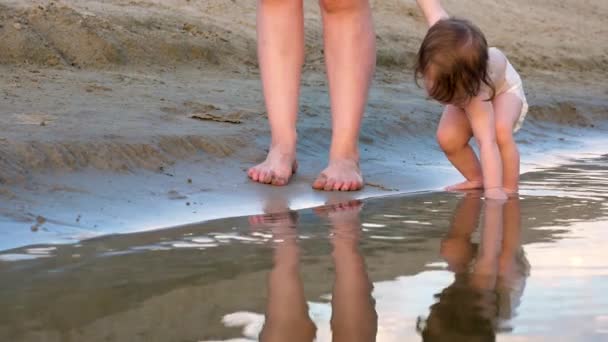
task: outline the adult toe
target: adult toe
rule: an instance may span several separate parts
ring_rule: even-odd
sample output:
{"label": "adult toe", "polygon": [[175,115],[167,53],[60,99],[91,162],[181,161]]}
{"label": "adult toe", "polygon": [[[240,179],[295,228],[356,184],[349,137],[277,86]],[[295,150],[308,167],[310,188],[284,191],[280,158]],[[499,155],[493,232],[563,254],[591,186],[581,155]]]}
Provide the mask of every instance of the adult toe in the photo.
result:
{"label": "adult toe", "polygon": [[313,188],[319,190],[323,190],[327,182],[327,177],[325,174],[321,173],[314,182],[313,184]]}
{"label": "adult toe", "polygon": [[272,177],[271,184],[277,186],[283,186],[287,184],[288,180],[284,177],[276,176],[276,175]]}
{"label": "adult toe", "polygon": [[329,178],[325,184],[326,185],[322,188],[326,191],[330,191],[333,190],[335,182],[336,181],[332,178]]}

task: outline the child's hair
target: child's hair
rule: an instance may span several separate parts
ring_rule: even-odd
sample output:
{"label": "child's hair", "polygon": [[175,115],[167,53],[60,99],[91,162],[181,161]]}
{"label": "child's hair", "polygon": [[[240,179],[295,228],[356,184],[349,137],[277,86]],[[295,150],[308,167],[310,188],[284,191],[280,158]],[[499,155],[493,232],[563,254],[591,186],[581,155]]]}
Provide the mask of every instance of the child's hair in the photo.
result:
{"label": "child's hair", "polygon": [[432,83],[428,92],[430,97],[440,102],[445,103],[463,104],[467,102],[473,97],[477,96],[483,83],[490,88],[490,97],[488,101],[493,99],[496,92],[488,73],[488,62],[489,58],[487,41],[480,29],[468,20],[450,18],[438,21],[428,31],[418,52],[415,70],[416,82],[431,70]]}
{"label": "child's hair", "polygon": [[497,296],[495,291],[478,289],[469,285],[468,274],[456,275],[454,283],[447,287],[440,293],[435,295],[436,302],[430,308],[430,313],[427,319],[419,317],[415,328],[422,338],[422,342],[496,342],[496,325],[498,318]]}

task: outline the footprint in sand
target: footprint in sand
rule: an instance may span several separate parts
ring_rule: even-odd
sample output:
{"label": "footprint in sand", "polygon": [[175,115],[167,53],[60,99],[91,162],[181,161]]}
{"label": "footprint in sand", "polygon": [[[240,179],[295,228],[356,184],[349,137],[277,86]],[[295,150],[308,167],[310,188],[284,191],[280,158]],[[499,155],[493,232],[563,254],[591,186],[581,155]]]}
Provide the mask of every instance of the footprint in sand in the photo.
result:
{"label": "footprint in sand", "polygon": [[169,199],[174,200],[180,200],[187,199],[187,196],[180,194],[178,191],[174,190],[170,190],[167,194]]}

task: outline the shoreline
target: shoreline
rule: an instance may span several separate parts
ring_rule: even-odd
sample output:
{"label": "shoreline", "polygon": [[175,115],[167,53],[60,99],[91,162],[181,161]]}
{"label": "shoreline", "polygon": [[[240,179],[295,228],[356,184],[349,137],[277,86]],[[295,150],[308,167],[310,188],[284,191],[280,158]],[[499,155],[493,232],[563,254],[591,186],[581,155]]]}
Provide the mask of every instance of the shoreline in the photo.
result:
{"label": "shoreline", "polygon": [[[428,100],[412,80],[411,65],[427,26],[414,3],[392,0],[373,3],[378,61],[360,136],[362,170],[368,184],[361,193],[326,193],[312,191],[310,184],[325,164],[331,132],[329,95],[324,71],[321,17],[316,3],[305,3],[306,55],[300,92],[298,157],[301,169],[287,189],[251,184],[244,170],[264,159],[270,137],[256,59],[255,4],[246,0],[193,2],[184,0],[110,0],[102,2],[67,0],[51,3],[40,0],[6,0],[0,6],[0,57],[0,202],[0,250],[39,243],[72,243],[93,237],[164,228],[214,219],[261,213],[265,211],[308,208],[335,201],[411,193],[438,189],[461,179],[436,146],[434,135],[441,111],[441,106]],[[530,109],[523,128],[516,136],[522,155],[522,173],[561,161],[557,155],[583,151],[608,131],[607,48],[593,38],[605,33],[605,3],[585,3],[569,0],[556,7],[518,0],[514,3],[445,0],[447,10],[457,16],[465,15],[482,28],[491,45],[503,50],[523,78]]]}
{"label": "shoreline", "polygon": [[[355,199],[362,200],[378,199],[388,197],[419,196],[442,191],[446,179],[458,179],[459,175],[445,161],[423,171],[427,179],[423,179],[414,171],[405,169],[401,174],[377,175],[373,178],[390,186],[397,186],[399,178],[405,178],[409,172],[411,177],[405,181],[416,186],[389,191],[384,191],[369,185],[364,191],[348,193],[320,192],[312,190],[307,182],[307,175],[299,175],[289,186],[281,188],[255,184],[246,179],[237,186],[242,190],[236,197],[233,191],[211,191],[188,195],[183,198],[173,199],[164,199],[157,197],[147,201],[140,196],[132,196],[129,200],[129,207],[121,212],[114,212],[113,217],[104,213],[103,207],[116,200],[121,201],[123,196],[117,196],[102,201],[98,192],[96,200],[88,200],[95,203],[95,207],[102,206],[102,211],[86,209],[79,210],[78,221],[93,222],[96,216],[100,223],[106,220],[107,227],[84,228],[83,225],[64,223],[59,219],[46,219],[34,233],[29,228],[38,223],[13,221],[10,230],[27,230],[26,235],[12,234],[7,230],[0,251],[7,251],[28,246],[75,244],[91,239],[149,232],[158,232],[223,221],[271,212],[283,212],[289,210],[305,210],[331,203],[347,201]],[[522,151],[522,174],[541,170],[551,166],[561,165],[569,159],[591,154],[599,156],[605,153],[601,148],[607,142],[598,135],[595,139],[583,141],[567,146],[555,146],[550,152],[538,150],[534,152],[528,150]],[[62,206],[64,214],[70,206],[60,203],[49,206],[39,205],[38,212],[51,211],[61,217]],[[147,214],[127,220],[130,212],[145,212],[152,202],[156,202],[156,206],[148,209]],[[72,195],[73,203],[87,201],[88,194],[76,196]],[[193,214],[191,209],[201,202],[206,204],[204,209]],[[138,177],[142,175],[106,175],[105,178]],[[132,178],[121,182],[127,184],[132,183]],[[49,198],[48,202],[57,203],[57,199]],[[91,181],[86,173],[79,174]]]}

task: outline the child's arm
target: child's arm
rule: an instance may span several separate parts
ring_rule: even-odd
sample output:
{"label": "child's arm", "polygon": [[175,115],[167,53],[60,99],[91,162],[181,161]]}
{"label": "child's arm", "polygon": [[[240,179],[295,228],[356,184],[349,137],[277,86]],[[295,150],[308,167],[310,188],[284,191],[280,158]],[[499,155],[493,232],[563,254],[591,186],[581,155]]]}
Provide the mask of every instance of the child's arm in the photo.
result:
{"label": "child's arm", "polygon": [[483,179],[486,198],[497,199],[508,199],[503,190],[502,177],[502,173],[503,167],[500,152],[496,140],[494,113],[491,101],[484,101],[490,96],[483,92],[471,100],[465,109],[470,121],[474,137],[476,138],[480,151],[480,159],[482,167]]}
{"label": "child's arm", "polygon": [[418,5],[423,12],[429,26],[429,27],[433,26],[438,20],[450,18],[448,14],[441,5],[440,0],[417,0]]}

